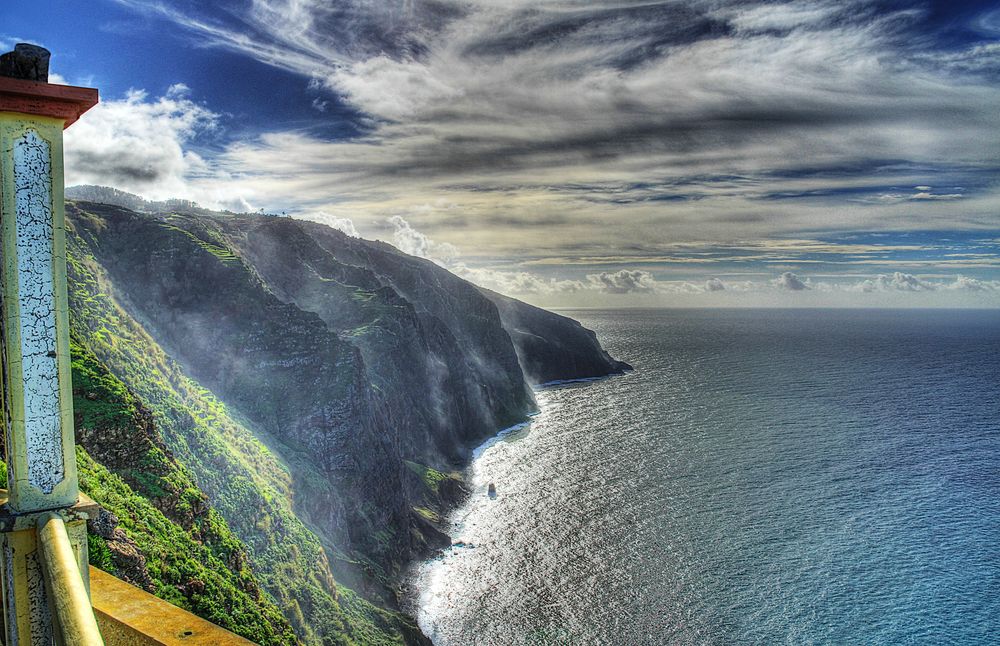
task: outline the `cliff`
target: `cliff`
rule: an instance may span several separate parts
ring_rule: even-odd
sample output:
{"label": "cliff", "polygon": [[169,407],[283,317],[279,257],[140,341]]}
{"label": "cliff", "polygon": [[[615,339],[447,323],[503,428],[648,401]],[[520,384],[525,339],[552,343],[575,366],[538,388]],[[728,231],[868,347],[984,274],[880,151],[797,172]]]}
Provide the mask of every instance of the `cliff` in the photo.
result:
{"label": "cliff", "polygon": [[[601,350],[594,335],[572,320],[475,287],[434,264],[402,253],[386,244],[357,239],[316,223],[262,216],[197,213],[142,213],[102,203],[67,203],[71,315],[78,386],[78,432],[84,461],[95,475],[85,481],[100,502],[126,497],[129,521],[108,518],[96,550],[103,565],[177,603],[240,629],[242,621],[212,601],[231,588],[242,593],[246,633],[270,644],[290,639],[275,611],[304,643],[426,643],[411,621],[396,611],[398,576],[407,562],[448,542],[437,523],[464,492],[459,474],[473,445],[535,410],[530,384],[616,373],[628,368]],[[192,558],[229,573],[209,587],[204,571],[176,572],[147,535],[154,532],[131,521],[141,503],[206,552]]]}

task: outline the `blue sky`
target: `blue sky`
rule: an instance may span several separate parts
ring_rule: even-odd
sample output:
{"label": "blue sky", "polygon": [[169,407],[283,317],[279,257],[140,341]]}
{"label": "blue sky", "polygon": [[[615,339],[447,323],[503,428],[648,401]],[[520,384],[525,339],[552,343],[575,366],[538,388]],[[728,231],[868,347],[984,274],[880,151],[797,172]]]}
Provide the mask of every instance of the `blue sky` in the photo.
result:
{"label": "blue sky", "polygon": [[139,0],[45,1],[7,0],[0,9],[0,45],[34,41],[51,49],[56,80],[99,87],[103,103],[67,132],[67,182],[104,184],[156,199],[184,197],[215,209],[284,211],[394,243],[488,287],[545,305],[697,305],[1000,306],[1000,2],[537,0],[227,0],[215,2]]}

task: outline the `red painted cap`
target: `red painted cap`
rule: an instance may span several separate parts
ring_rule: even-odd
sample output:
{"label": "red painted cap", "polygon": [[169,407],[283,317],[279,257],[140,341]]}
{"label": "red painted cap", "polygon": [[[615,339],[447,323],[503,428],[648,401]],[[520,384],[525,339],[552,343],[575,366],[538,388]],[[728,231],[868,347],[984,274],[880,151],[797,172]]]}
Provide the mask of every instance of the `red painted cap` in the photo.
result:
{"label": "red painted cap", "polygon": [[98,103],[98,89],[53,84],[42,82],[0,77],[0,112],[17,112],[31,115],[52,117],[65,120],[64,128],[72,124],[85,112]]}

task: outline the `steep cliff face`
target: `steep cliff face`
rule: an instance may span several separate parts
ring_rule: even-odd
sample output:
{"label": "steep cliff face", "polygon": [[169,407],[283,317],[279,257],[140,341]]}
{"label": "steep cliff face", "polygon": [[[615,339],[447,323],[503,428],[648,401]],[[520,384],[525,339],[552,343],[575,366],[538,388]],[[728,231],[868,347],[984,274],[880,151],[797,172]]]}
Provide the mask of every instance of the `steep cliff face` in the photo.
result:
{"label": "steep cliff face", "polygon": [[356,239],[316,223],[260,216],[141,214],[119,207],[84,202],[67,204],[72,322],[80,356],[93,357],[139,402],[128,424],[99,426],[101,441],[88,443],[88,423],[81,440],[87,448],[117,447],[90,457],[158,506],[171,522],[198,539],[207,514],[217,514],[247,548],[218,554],[232,571],[254,573],[247,592],[259,581],[263,599],[273,599],[304,643],[424,643],[412,623],[395,613],[380,610],[343,586],[345,582],[376,603],[392,609],[398,573],[407,561],[449,540],[438,530],[442,514],[464,494],[459,474],[472,445],[535,410],[529,383],[613,374],[629,367],[608,357],[592,334],[574,321],[480,289],[428,261],[408,256],[385,244]]}
{"label": "steep cliff face", "polygon": [[[353,238],[331,228],[310,221],[297,224],[340,262],[369,268],[383,284],[389,285],[429,315],[445,322],[472,357],[483,357],[483,349],[502,348],[497,357],[485,363],[486,372],[515,375],[514,360],[515,356],[526,383],[537,385],[553,381],[598,377],[621,374],[632,369],[627,363],[615,360],[601,347],[594,332],[572,319],[471,284],[430,261],[407,255],[384,243]],[[477,323],[485,319],[493,324],[487,328]],[[515,353],[510,356],[508,340],[512,343]]]}
{"label": "steep cliff face", "polygon": [[317,315],[279,300],[260,280],[255,272],[221,240],[212,222],[196,218],[174,217],[162,220],[138,215],[122,209],[106,209],[97,225],[86,219],[78,222],[81,236],[95,240],[92,249],[128,309],[172,357],[181,362],[191,374],[278,443],[278,454],[309,464],[313,468],[295,484],[300,510],[339,546],[350,543],[352,530],[360,537],[404,525],[407,514],[406,500],[391,494],[402,489],[403,464],[396,448],[400,441],[398,430],[375,412],[381,408],[357,347],[338,338]]}
{"label": "steep cliff face", "polygon": [[384,397],[389,422],[399,436],[401,454],[405,459],[424,460],[438,466],[459,464],[469,444],[517,420],[534,408],[533,398],[524,381],[515,353],[495,307],[470,285],[429,262],[400,254],[314,223],[275,218],[220,218],[215,221],[233,247],[250,263],[279,298],[318,315],[331,330],[360,350],[372,383]]}

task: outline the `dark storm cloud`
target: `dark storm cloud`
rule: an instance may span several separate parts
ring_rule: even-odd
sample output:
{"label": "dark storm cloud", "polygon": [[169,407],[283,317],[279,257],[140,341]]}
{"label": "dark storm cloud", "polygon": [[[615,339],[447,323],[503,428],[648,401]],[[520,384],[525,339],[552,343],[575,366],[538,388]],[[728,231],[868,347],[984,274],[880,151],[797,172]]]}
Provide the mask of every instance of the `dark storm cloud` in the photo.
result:
{"label": "dark storm cloud", "polygon": [[152,184],[169,176],[170,171],[168,159],[159,164],[159,160],[151,160],[145,157],[141,152],[131,151],[118,151],[111,156],[104,151],[81,151],[74,154],[75,163],[82,167],[87,168],[90,173],[105,178],[110,183],[117,185],[133,185]]}

